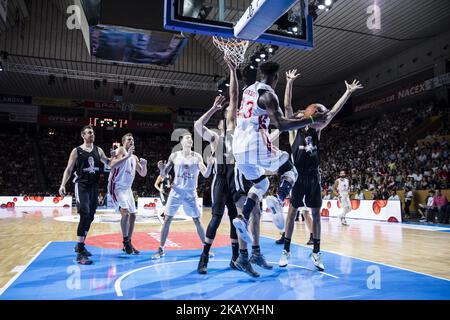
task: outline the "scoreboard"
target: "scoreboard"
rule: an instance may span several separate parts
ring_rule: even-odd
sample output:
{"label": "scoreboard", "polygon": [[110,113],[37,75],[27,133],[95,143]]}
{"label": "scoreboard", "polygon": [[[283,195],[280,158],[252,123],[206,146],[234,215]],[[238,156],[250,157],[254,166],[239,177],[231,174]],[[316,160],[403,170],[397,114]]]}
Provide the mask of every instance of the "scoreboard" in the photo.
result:
{"label": "scoreboard", "polygon": [[95,127],[116,128],[123,128],[127,127],[128,121],[129,120],[123,119],[102,118],[92,118],[91,116],[89,124]]}

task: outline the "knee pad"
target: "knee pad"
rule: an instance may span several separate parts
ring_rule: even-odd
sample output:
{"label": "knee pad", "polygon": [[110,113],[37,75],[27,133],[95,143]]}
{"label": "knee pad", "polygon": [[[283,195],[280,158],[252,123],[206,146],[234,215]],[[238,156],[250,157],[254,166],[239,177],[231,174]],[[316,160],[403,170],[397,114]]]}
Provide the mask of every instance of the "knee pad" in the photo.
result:
{"label": "knee pad", "polygon": [[257,195],[258,199],[262,199],[265,194],[269,188],[270,184],[270,183],[267,177],[264,178],[264,179],[259,182],[255,184],[250,188],[249,193],[252,193]]}

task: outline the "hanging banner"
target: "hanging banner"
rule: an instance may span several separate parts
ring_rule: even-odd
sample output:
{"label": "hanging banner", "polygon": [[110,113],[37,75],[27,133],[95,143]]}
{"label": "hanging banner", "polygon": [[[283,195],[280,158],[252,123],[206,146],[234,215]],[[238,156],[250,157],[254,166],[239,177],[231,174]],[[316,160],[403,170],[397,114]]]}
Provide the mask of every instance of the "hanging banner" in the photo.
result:
{"label": "hanging banner", "polygon": [[32,97],[27,96],[13,95],[4,94],[0,94],[0,103],[22,104],[27,105],[32,104]]}

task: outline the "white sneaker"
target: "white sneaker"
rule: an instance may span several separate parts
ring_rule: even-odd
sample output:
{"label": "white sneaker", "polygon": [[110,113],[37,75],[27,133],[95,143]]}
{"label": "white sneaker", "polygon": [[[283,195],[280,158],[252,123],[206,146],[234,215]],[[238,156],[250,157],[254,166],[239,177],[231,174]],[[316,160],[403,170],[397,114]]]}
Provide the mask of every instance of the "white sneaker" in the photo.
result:
{"label": "white sneaker", "polygon": [[349,226],[348,221],[347,223],[346,218],[342,217],[341,218],[341,224],[344,226]]}
{"label": "white sneaker", "polygon": [[152,255],[151,259],[154,260],[159,259],[165,256],[165,252],[163,248],[159,247],[158,251],[154,254]]}
{"label": "white sneaker", "polygon": [[278,199],[279,198],[277,198],[273,196],[270,196],[266,197],[266,203],[268,207],[272,212],[273,213],[272,220],[276,227],[280,230],[284,230],[285,224],[284,216],[283,212],[282,205]]}
{"label": "white sneaker", "polygon": [[319,271],[324,271],[324,266],[322,262],[322,257],[320,252],[318,253],[312,253],[310,254],[310,258],[315,266]]}
{"label": "white sneaker", "polygon": [[283,250],[279,262],[279,267],[286,267],[288,264],[289,258],[290,260],[291,253],[286,251],[287,250]]}
{"label": "white sneaker", "polygon": [[253,243],[253,238],[251,234],[248,229],[248,224],[246,220],[243,216],[239,215],[237,218],[233,219],[233,224],[235,227],[239,237],[241,240],[247,243]]}
{"label": "white sneaker", "polygon": [[418,221],[420,222],[425,222],[428,220],[425,218],[423,218]]}

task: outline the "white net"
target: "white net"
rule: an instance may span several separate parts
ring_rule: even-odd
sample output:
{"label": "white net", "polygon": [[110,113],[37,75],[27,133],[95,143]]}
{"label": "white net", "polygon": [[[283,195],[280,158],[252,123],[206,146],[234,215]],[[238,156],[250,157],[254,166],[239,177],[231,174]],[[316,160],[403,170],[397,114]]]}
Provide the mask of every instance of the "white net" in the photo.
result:
{"label": "white net", "polygon": [[213,43],[226,55],[230,57],[233,62],[237,67],[244,62],[245,58],[245,54],[249,44],[249,41],[232,38],[225,38],[221,37],[213,36]]}

